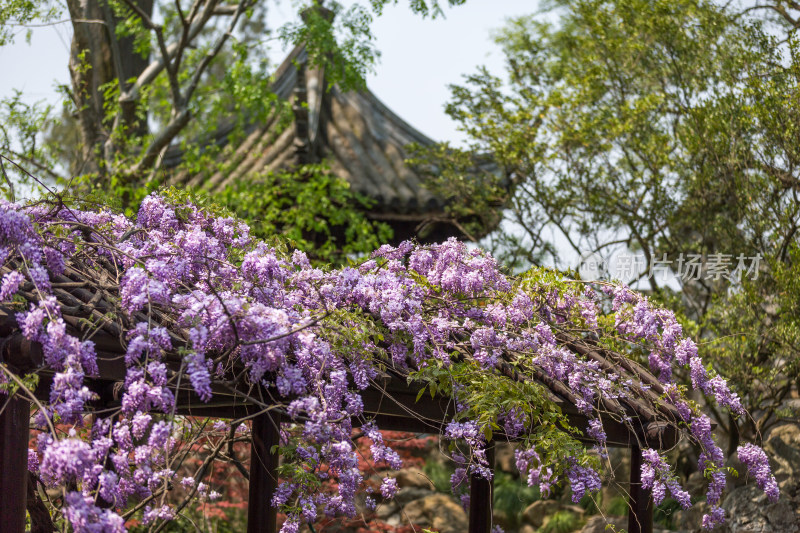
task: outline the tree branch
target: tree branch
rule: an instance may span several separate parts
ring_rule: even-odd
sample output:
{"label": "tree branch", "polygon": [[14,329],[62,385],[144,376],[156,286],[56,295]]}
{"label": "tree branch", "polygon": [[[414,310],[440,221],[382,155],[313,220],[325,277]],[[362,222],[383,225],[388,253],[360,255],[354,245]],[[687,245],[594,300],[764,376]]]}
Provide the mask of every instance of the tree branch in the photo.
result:
{"label": "tree branch", "polygon": [[[195,17],[190,17],[189,22],[191,26],[188,32],[188,37],[178,43],[174,43],[166,47],[167,57],[171,59],[182,53],[192,40],[198,36],[205,27],[208,21],[213,16],[213,11],[217,4],[217,0],[213,0],[208,3],[200,14]],[[162,57],[154,61],[146,68],[142,72],[133,85],[124,93],[120,97],[120,101],[134,101],[141,89],[152,82],[161,72],[165,67],[165,58]]]}
{"label": "tree branch", "polygon": [[180,86],[177,75],[177,71],[171,61],[164,37],[162,26],[154,23],[148,14],[135,2],[131,0],[123,0],[127,6],[131,8],[139,17],[147,28],[155,33],[163,61],[164,67],[166,69],[173,103],[176,108],[181,106],[183,103],[180,93]]}
{"label": "tree branch", "polygon": [[237,10],[224,33],[220,36],[212,49],[206,53],[199,65],[197,67],[190,83],[186,91],[186,100],[190,99],[193,93],[196,89],[202,76],[212,60],[219,54],[222,48],[235,29],[239,19],[245,10],[252,3],[246,0],[242,0],[239,4]]}
{"label": "tree branch", "polygon": [[15,193],[13,183],[9,177],[7,173],[2,159],[0,159],[0,171],[2,171],[3,176],[9,188],[10,192],[10,196],[11,202],[16,202]]}
{"label": "tree branch", "polygon": [[160,151],[168,146],[174,138],[188,123],[191,117],[191,113],[185,106],[170,122],[161,132],[156,135],[153,141],[146,150],[141,160],[131,168],[127,174],[133,176],[137,175],[153,165]]}

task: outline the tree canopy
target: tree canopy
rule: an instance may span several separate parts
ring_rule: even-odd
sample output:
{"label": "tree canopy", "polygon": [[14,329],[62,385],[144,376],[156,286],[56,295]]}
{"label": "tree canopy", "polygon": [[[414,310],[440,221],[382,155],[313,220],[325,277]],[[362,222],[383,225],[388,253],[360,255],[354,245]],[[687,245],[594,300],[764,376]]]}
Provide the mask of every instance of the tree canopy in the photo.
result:
{"label": "tree canopy", "polygon": [[[800,214],[798,199],[798,60],[793,11],[784,2],[764,3],[741,13],[735,5],[701,1],[587,0],[551,3],[558,22],[548,23],[535,16],[513,19],[495,37],[506,55],[507,71],[502,78],[483,69],[455,87],[448,111],[473,140],[469,151],[440,148],[427,154],[442,169],[432,183],[447,195],[459,190],[469,152],[490,154],[514,184],[505,212],[507,227],[494,235],[491,245],[503,260],[523,266],[553,261],[568,254],[601,259],[609,267],[615,252],[635,253],[640,261],[637,269],[621,276],[679,311],[683,324],[700,338],[707,360],[745,391],[744,403],[757,417],[737,423],[717,415],[735,448],[740,430],[749,439],[780,419],[776,411],[798,379],[798,226]],[[464,200],[459,209],[486,209],[486,196],[478,194],[478,204]],[[496,176],[485,178],[486,186],[496,186]],[[657,274],[664,271],[672,275],[672,282]],[[600,275],[615,276],[608,267]]]}

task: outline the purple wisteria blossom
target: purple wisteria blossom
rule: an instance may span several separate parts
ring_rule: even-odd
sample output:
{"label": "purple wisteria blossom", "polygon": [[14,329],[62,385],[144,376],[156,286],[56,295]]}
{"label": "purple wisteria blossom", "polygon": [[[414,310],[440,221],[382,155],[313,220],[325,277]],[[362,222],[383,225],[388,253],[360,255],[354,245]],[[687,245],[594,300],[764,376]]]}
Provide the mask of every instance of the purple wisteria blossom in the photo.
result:
{"label": "purple wisteria blossom", "polygon": [[69,492],[65,499],[65,505],[64,516],[71,525],[74,531],[84,533],[123,533],[125,529],[122,517],[110,510],[97,507],[94,503],[93,498],[78,492]]}
{"label": "purple wisteria blossom", "polygon": [[574,503],[578,503],[582,499],[585,494],[598,491],[601,487],[601,481],[599,475],[594,469],[590,467],[573,464],[567,469],[567,474],[572,490],[572,494],[571,498]]}
{"label": "purple wisteria blossom", "polygon": [[18,290],[25,280],[23,274],[17,271],[12,271],[2,277],[2,282],[0,282],[0,301],[12,299],[11,298]]}
{"label": "purple wisteria blossom", "polygon": [[781,494],[774,476],[771,472],[768,459],[763,450],[753,444],[748,444],[738,448],[737,453],[738,459],[747,467],[749,475],[755,478],[758,485],[767,495],[771,501],[776,502]]}
{"label": "purple wisteria blossom", "polygon": [[691,499],[689,494],[681,488],[664,457],[661,456],[656,450],[650,449],[642,449],[642,455],[641,478],[643,488],[651,490],[654,504],[659,505],[663,500],[668,488],[673,498],[678,501],[682,508],[687,509],[691,506]]}
{"label": "purple wisteria blossom", "polygon": [[389,499],[394,497],[398,490],[397,480],[393,478],[384,478],[381,484],[380,489],[381,494],[384,498]]}
{"label": "purple wisteria blossom", "polygon": [[[692,388],[734,414],[743,414],[741,402],[722,376],[705,364],[673,314],[626,287],[582,283],[535,273],[509,278],[490,254],[452,239],[433,245],[384,245],[361,264],[335,269],[314,268],[301,250],[290,254],[252,239],[245,223],[191,204],[177,204],[156,193],[144,199],[134,222],[107,210],[87,211],[43,204],[26,209],[0,201],[0,303],[13,305],[17,324],[27,340],[39,344],[52,377],[48,398],[35,420],[43,433],[28,463],[48,485],[65,489],[63,515],[75,531],[124,531],[120,510],[149,498],[142,520],[148,524],[174,519],[176,510],[155,498],[168,486],[212,500],[218,495],[201,475],[177,479],[171,456],[186,434],[187,421],[175,416],[177,391],[207,403],[217,391],[249,391],[252,406],[273,402],[288,424],[281,428],[281,447],[298,462],[299,474],[284,479],[270,502],[288,513],[282,531],[292,533],[319,514],[356,516],[356,494],[366,486],[352,439],[357,427],[371,440],[370,452],[379,468],[401,468],[402,462],[365,411],[364,392],[391,372],[420,377],[452,391],[453,417],[443,433],[460,451],[452,453],[458,467],[450,480],[456,493],[462,494],[470,476],[493,476],[486,457],[489,434],[501,432],[524,443],[515,456],[521,476],[547,496],[559,484],[569,482],[574,500],[601,487],[596,459],[571,436],[557,430],[560,410],[543,400],[516,397],[507,375],[516,373],[532,384],[549,383],[571,400],[588,421],[586,433],[602,451],[607,439],[599,411],[652,388],[675,410],[690,439],[700,447],[699,468],[708,475],[706,528],[725,519],[719,503],[725,485],[724,458],[712,435],[711,420],[689,401],[676,381],[679,367],[689,374]],[[97,353],[108,357],[63,309],[75,305],[53,290],[89,247],[95,256],[82,267],[99,269],[112,286],[89,330],[106,325],[106,310],[122,349],[112,359],[127,372],[113,390],[119,409],[112,415],[86,416],[97,395],[88,385],[99,372]],[[564,343],[564,333],[574,331],[593,339],[609,333],[618,340],[639,345],[659,383],[639,383]],[[642,479],[658,504],[668,491],[685,508],[692,503],[657,450],[643,450]],[[763,451],[751,444],[739,449],[739,458],[772,500],[779,492]],[[209,423],[202,434],[209,439],[227,438],[230,428],[222,423]],[[379,491],[385,499],[397,493],[397,480],[385,477]],[[318,492],[318,483],[335,479],[337,490],[330,494]],[[50,433],[53,422],[74,427],[68,435]],[[9,381],[6,366],[0,366],[0,384]],[[240,423],[235,436],[247,435],[247,426]],[[613,328],[605,326],[609,305]],[[114,507],[97,506],[98,497]]]}

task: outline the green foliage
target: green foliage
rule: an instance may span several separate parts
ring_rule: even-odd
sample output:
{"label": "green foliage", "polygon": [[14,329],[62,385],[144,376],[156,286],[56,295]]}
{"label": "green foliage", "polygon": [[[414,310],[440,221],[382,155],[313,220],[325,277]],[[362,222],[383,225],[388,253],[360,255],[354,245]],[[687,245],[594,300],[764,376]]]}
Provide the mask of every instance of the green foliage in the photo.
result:
{"label": "green foliage", "polygon": [[0,383],[0,391],[2,391],[6,394],[12,395],[18,391],[22,386],[23,388],[31,391],[36,390],[40,377],[36,372],[19,377],[19,383],[15,381],[7,381],[4,383]]}
{"label": "green foliage", "polygon": [[431,481],[438,492],[447,493],[449,494],[451,490],[450,477],[454,473],[455,469],[452,462],[448,461],[444,462],[436,461],[426,461],[422,469],[425,474]]}
{"label": "green foliage", "polygon": [[579,506],[583,508],[585,512],[585,516],[589,516],[594,515],[600,513],[600,509],[602,505],[603,501],[602,496],[602,491],[595,494],[588,494],[583,497],[579,502]]}
{"label": "green foliage", "polygon": [[572,512],[565,510],[559,510],[551,516],[549,520],[539,529],[539,533],[569,533],[577,529],[580,524],[580,520],[579,516]]}
{"label": "green foliage", "polygon": [[[162,186],[155,179],[141,185],[128,183],[116,178],[112,178],[109,184],[97,181],[96,176],[87,176],[73,179],[71,188],[66,189],[65,197],[73,197],[78,205],[93,208],[100,206],[105,206],[128,217],[135,217],[141,202],[148,194],[158,191],[163,191],[169,194],[177,194],[179,190]],[[209,203],[207,195],[199,194],[193,194],[187,191],[180,191],[190,196],[201,205],[205,205]]]}
{"label": "green foliage", "polygon": [[[433,18],[444,15],[443,14],[439,0],[409,0],[409,8],[415,13],[425,17],[430,16]],[[372,8],[379,16],[382,12],[383,8],[387,5],[396,5],[399,0],[369,0]],[[447,5],[454,6],[464,4],[466,0],[447,0]]]}
{"label": "green foliage", "polygon": [[616,496],[610,500],[607,505],[604,505],[605,509],[605,513],[612,516],[625,516],[628,512],[631,506],[624,496]]}
{"label": "green foliage", "polygon": [[[410,372],[409,382],[420,382],[424,385],[418,396],[418,401],[427,389],[432,398],[437,394],[465,401],[470,406],[460,413],[464,418],[477,421],[479,426],[483,430],[487,440],[491,440],[494,432],[500,429],[496,419],[515,408],[528,417],[526,421],[536,428],[529,437],[544,450],[569,455],[564,448],[571,448],[574,442],[564,430],[569,431],[570,425],[558,407],[549,400],[547,390],[541,385],[531,382],[518,382],[510,380],[499,380],[485,373],[476,361],[469,360],[444,366],[440,363],[431,364],[415,371]],[[525,365],[521,361],[516,364]]]}
{"label": "green foliage", "polygon": [[[477,236],[485,234],[496,226],[499,220],[497,208],[505,204],[508,199],[508,193],[505,179],[496,173],[496,168],[487,157],[443,143],[427,147],[412,144],[409,151],[414,155],[405,162],[429,176],[424,186],[444,201],[449,215],[459,222],[461,231],[468,236]],[[429,163],[432,159],[438,162],[433,168]]]}
{"label": "green foliage", "polygon": [[[23,168],[31,166],[30,171],[41,173],[44,181],[52,184],[53,174],[48,165],[53,164],[59,147],[41,143],[40,134],[51,117],[52,107],[43,102],[31,104],[24,102],[22,91],[15,90],[12,96],[0,100],[0,153],[8,158],[3,164],[0,170],[0,191],[9,201],[14,196],[29,196],[29,190],[36,186]],[[14,165],[12,161],[21,166]]]}
{"label": "green foliage", "polygon": [[[303,21],[286,25],[280,29],[280,37],[286,43],[297,44],[303,42],[308,44],[310,61],[314,65],[325,65],[330,84],[338,83],[346,89],[364,88],[365,75],[372,70],[380,55],[373,45],[374,36],[370,29],[374,14],[380,15],[387,4],[397,4],[397,0],[369,0],[371,10],[362,5],[355,3],[345,10],[341,3],[334,1],[325,4],[325,9],[319,9],[320,2],[313,0],[303,12]],[[424,17],[442,15],[441,7],[438,0],[409,0],[409,6],[412,11]],[[467,0],[448,0],[448,4],[452,6],[462,4]]]}
{"label": "green foliage", "polygon": [[[236,150],[255,125],[270,123],[277,132],[292,120],[290,103],[278,99],[272,87],[275,66],[268,61],[269,44],[279,36],[295,44],[304,43],[312,65],[325,67],[327,79],[345,90],[363,87],[363,79],[378,57],[370,27],[374,15],[380,15],[384,6],[397,0],[372,0],[344,8],[334,1],[322,8],[316,0],[303,1],[299,7],[303,19],[275,29],[266,27],[267,3],[237,0],[218,9],[213,2],[157,2],[110,0],[106,3],[87,3],[71,13],[76,43],[88,43],[89,48],[74,47],[71,59],[72,87],[61,87],[65,102],[60,117],[49,107],[24,104],[19,94],[0,103],[0,152],[21,166],[5,164],[0,175],[0,190],[7,198],[32,196],[29,174],[68,190],[67,194],[108,204],[129,215],[145,196],[181,176],[200,186],[212,178],[221,181],[237,166]],[[314,263],[339,263],[372,250],[392,237],[388,225],[371,221],[363,214],[372,204],[321,165],[256,177],[231,185],[216,198],[249,223],[258,237],[288,241],[308,252]],[[0,6],[0,45],[7,43],[15,30],[4,23],[48,22],[59,13],[51,4],[14,0],[4,0]],[[424,17],[442,14],[439,0],[410,0],[409,8]],[[96,34],[97,26],[83,24],[82,19],[103,19],[111,26]],[[462,4],[465,0],[447,0],[449,6]]]}
{"label": "green foliage", "polygon": [[291,242],[294,247],[306,251],[312,260],[322,263],[344,263],[348,257],[366,254],[391,238],[391,229],[384,223],[370,221],[363,212],[371,205],[369,199],[351,190],[347,181],[333,175],[325,165],[306,165],[293,172],[281,172],[267,175],[257,180],[241,180],[227,187],[214,198],[250,224],[252,233],[259,238],[270,240],[278,236]]}
{"label": "green foliage", "polygon": [[[62,10],[62,6],[48,1],[26,0],[1,0],[0,5],[0,46],[4,46],[13,42],[18,33],[29,24],[34,21],[41,22],[51,22],[59,16]],[[26,34],[26,39],[30,40],[30,30]]]}
{"label": "green foliage", "polygon": [[[409,373],[408,383],[415,382],[423,386],[417,396],[417,402],[425,395],[451,397],[466,406],[458,415],[462,418],[476,421],[487,441],[492,441],[496,433],[502,433],[503,429],[498,422],[505,414],[513,410],[526,416],[525,423],[532,428],[518,444],[525,449],[535,448],[540,455],[543,464],[552,465],[557,479],[569,462],[567,457],[575,457],[579,465],[600,469],[598,457],[590,453],[575,439],[576,431],[558,406],[550,400],[549,392],[544,386],[533,382],[522,382],[511,379],[499,379],[486,373],[474,359],[459,360],[458,352],[452,354],[457,361],[446,366],[436,359],[420,369]],[[582,289],[582,284],[569,281],[552,269],[534,268],[517,278],[519,286],[509,290],[508,299],[520,288],[530,294],[554,292],[561,295],[575,294]],[[510,354],[508,370],[516,371],[523,375],[529,375],[537,370],[530,365],[529,358],[521,354],[519,358]],[[453,452],[457,446],[452,442],[450,447]],[[503,298],[499,296],[497,302],[503,302]]]}
{"label": "green foliage", "polygon": [[673,529],[677,526],[675,514],[681,510],[680,504],[674,499],[667,497],[661,504],[655,507],[653,514],[654,523],[660,524],[667,529]]}
{"label": "green foliage", "polygon": [[[359,4],[353,4],[345,12],[339,2],[333,2],[331,12],[318,9],[315,1],[311,7],[303,11],[303,21],[285,26],[280,30],[281,37],[284,42],[295,44],[306,42],[309,46],[309,59],[314,66],[326,66],[329,83],[338,83],[347,88],[363,88],[365,74],[372,70],[379,54],[372,44],[374,38],[370,29],[372,17],[369,11]],[[334,19],[338,22],[339,36],[335,31]]]}
{"label": "green foliage", "polygon": [[525,481],[514,477],[506,473],[498,471],[495,475],[494,482],[494,492],[493,507],[494,511],[500,513],[507,518],[508,525],[513,528],[520,526],[522,512],[532,503],[539,500],[540,496],[538,487],[529,487]]}
{"label": "green foliage", "polygon": [[[369,207],[370,200],[352,191],[347,182],[333,175],[322,165],[307,165],[293,173],[285,172],[266,175],[263,180],[235,182],[216,195],[200,189],[189,190],[172,187],[160,188],[153,181],[143,188],[131,189],[130,194],[139,201],[147,194],[156,191],[177,205],[189,202],[217,217],[238,217],[250,226],[251,235],[266,242],[289,255],[289,248],[303,250],[314,264],[343,264],[352,258],[366,254],[391,238],[391,228],[382,223],[370,221],[361,210]],[[87,207],[105,205],[131,216],[134,209],[125,204],[117,194],[97,187],[75,204]],[[356,341],[351,338],[345,343]]]}

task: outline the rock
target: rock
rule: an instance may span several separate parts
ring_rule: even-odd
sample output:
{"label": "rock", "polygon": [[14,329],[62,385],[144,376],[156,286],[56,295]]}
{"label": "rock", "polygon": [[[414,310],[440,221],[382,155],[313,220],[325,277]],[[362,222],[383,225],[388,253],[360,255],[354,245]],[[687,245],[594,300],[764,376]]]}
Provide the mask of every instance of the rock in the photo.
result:
{"label": "rock", "polygon": [[406,487],[399,490],[393,499],[399,506],[403,506],[415,500],[423,499],[433,494],[433,491],[427,489],[412,487]]}
{"label": "rock", "polygon": [[493,525],[499,526],[505,531],[512,529],[516,516],[511,517],[506,512],[496,509],[493,509],[492,520]]}
{"label": "rock", "polygon": [[777,503],[770,503],[762,491],[754,484],[733,489],[725,498],[722,505],[728,517],[726,530],[732,533],[769,533],[773,532],[790,533],[800,533],[800,511],[796,502],[791,500],[788,496],[782,495]]}
{"label": "rock", "polygon": [[468,519],[464,510],[450,497],[443,494],[433,494],[422,499],[416,500],[406,505],[401,515],[403,523],[407,522],[437,529],[441,533],[462,533],[468,529]]}
{"label": "rock", "polygon": [[514,474],[518,473],[514,451],[514,446],[509,443],[498,443],[495,447],[495,468],[503,472]]}
{"label": "rock", "polygon": [[[710,506],[704,501],[702,501],[697,503],[688,509],[676,511],[674,519],[676,524],[679,529],[693,532],[701,530],[702,516],[710,510]],[[702,494],[703,489],[696,494]]]}
{"label": "rock", "polygon": [[689,476],[685,484],[684,488],[691,494],[703,494],[705,490],[707,485],[707,481],[704,476],[702,472],[694,471]]}
{"label": "rock", "polygon": [[795,415],[800,414],[800,399],[796,398],[792,398],[794,399],[785,400],[782,405],[782,407],[788,410]]}
{"label": "rock", "polygon": [[[764,449],[770,460],[770,464],[781,489],[782,493],[787,493],[793,496],[797,495],[800,487],[800,427],[794,424],[786,424],[772,428],[764,444]],[[740,470],[741,477],[745,477],[745,472]]]}
{"label": "rock", "polygon": [[559,510],[567,511],[577,514],[581,519],[586,511],[581,507],[577,505],[564,505],[562,504]]}
{"label": "rock", "polygon": [[370,514],[371,510],[366,506],[366,495],[364,492],[356,494],[354,504],[355,502],[356,514]]}
{"label": "rock", "polygon": [[[770,503],[762,491],[751,480],[750,484],[735,488],[725,496],[722,506],[726,513],[726,523],[714,529],[712,533],[800,533],[800,515],[797,503],[784,495],[777,503]],[[702,516],[711,509],[705,502],[700,502],[691,508],[677,513],[675,519],[676,525],[682,530],[696,533],[701,531]]]}
{"label": "rock", "polygon": [[[580,531],[580,533],[609,533],[612,531],[620,531],[623,529],[627,529],[627,517],[613,516],[607,516],[605,517],[596,515],[589,518],[585,526]],[[607,529],[608,524],[614,527]]]}
{"label": "rock", "polygon": [[382,520],[386,520],[386,519],[400,510],[400,506],[397,502],[393,501],[387,501],[387,502],[379,504],[376,509],[375,512],[376,517]]}
{"label": "rock", "polygon": [[545,518],[554,513],[560,508],[559,502],[552,500],[539,500],[528,506],[522,513],[522,520],[535,528],[539,528],[544,524]]}
{"label": "rock", "polygon": [[[795,424],[783,424],[772,429],[764,442],[764,449],[769,459],[771,468],[781,488],[781,497],[777,503],[769,502],[762,490],[758,488],[752,476],[747,476],[747,469],[738,460],[735,453],[726,461],[726,466],[735,468],[739,473],[738,477],[729,479],[729,484],[722,505],[726,512],[726,523],[715,529],[713,533],[764,533],[773,532],[800,533],[800,439],[800,427]],[[700,502],[688,510],[678,512],[675,517],[675,523],[682,530],[693,533],[701,531],[702,516],[710,510],[706,502]],[[685,486],[695,493],[702,493],[705,489],[705,481],[699,472],[691,475]]]}
{"label": "rock", "polygon": [[412,467],[410,468],[405,468],[396,472],[391,473],[390,476],[396,479],[397,483],[400,488],[410,487],[427,489],[430,490],[435,490],[435,487],[424,472],[417,468]]}
{"label": "rock", "polygon": [[[715,529],[714,533],[764,533],[773,532],[800,533],[800,513],[798,513],[800,490],[800,428],[795,424],[783,424],[772,429],[764,442],[764,448],[781,490],[781,499],[776,503],[770,503],[753,478],[747,475],[747,470],[738,460],[735,453],[726,461],[726,466],[735,468],[739,473],[738,477],[729,479],[729,485],[722,506],[725,510],[727,519],[725,524]],[[698,533],[701,529],[702,516],[709,511],[709,506],[703,501],[688,510],[678,512],[676,516],[676,525],[683,530]],[[700,473],[691,475],[686,487],[696,493],[702,493],[705,488],[705,481]]]}

